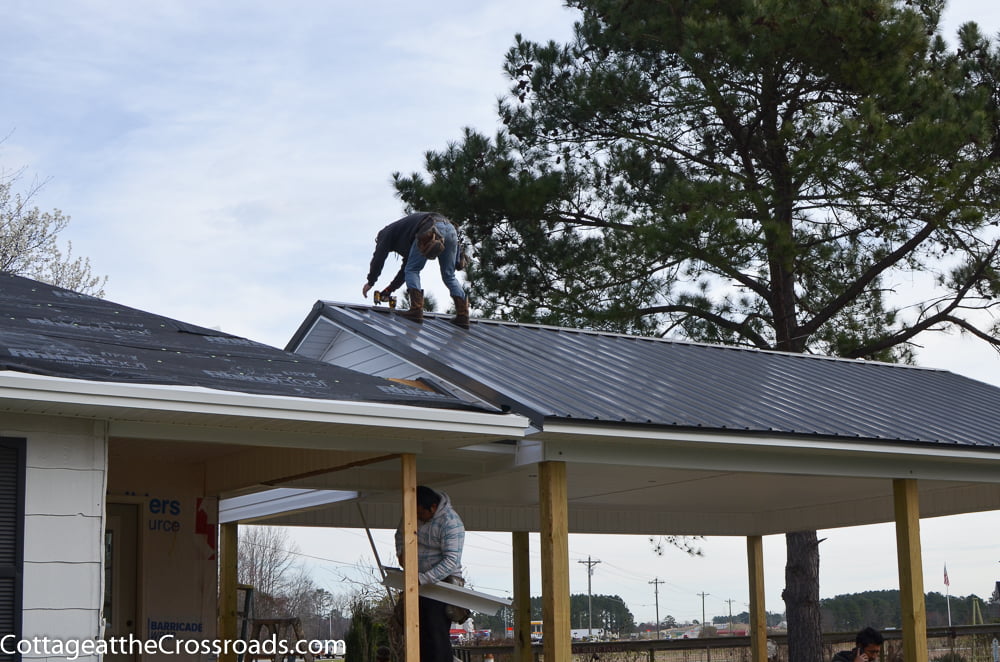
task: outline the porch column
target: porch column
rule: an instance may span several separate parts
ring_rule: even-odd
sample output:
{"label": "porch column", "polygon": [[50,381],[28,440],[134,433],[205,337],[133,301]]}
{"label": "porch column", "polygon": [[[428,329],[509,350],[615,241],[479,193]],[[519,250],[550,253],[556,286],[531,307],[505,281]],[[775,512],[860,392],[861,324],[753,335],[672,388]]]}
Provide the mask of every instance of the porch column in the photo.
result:
{"label": "porch column", "polygon": [[513,662],[531,662],[533,657],[531,649],[530,626],[531,621],[530,588],[529,535],[527,531],[514,531],[512,535],[513,567],[513,637],[514,649]]}
{"label": "porch column", "polygon": [[895,518],[901,609],[904,662],[925,662],[928,658],[926,618],[919,525],[919,510],[917,481],[913,479],[894,479],[893,483]]}
{"label": "porch column", "polygon": [[765,598],[763,563],[762,536],[747,536],[748,575],[749,579],[749,622],[751,654],[751,662],[767,662],[767,632]]}
{"label": "porch column", "polygon": [[[220,524],[219,557],[220,568],[219,573],[219,601],[218,636],[220,640],[230,642],[234,641],[238,638],[237,625],[238,531],[238,522]],[[236,653],[231,650],[219,654],[219,662],[236,662]]]}
{"label": "porch column", "polygon": [[402,593],[403,605],[403,629],[404,641],[403,662],[420,662],[418,600],[419,596],[418,573],[416,498],[417,475],[416,468],[416,457],[412,454],[401,454],[401,464],[402,521],[403,541],[403,564],[404,586]]}
{"label": "porch column", "polygon": [[571,638],[569,610],[568,507],[565,463],[557,461],[539,462],[540,523],[542,566],[543,641],[543,654],[545,662],[571,662]]}

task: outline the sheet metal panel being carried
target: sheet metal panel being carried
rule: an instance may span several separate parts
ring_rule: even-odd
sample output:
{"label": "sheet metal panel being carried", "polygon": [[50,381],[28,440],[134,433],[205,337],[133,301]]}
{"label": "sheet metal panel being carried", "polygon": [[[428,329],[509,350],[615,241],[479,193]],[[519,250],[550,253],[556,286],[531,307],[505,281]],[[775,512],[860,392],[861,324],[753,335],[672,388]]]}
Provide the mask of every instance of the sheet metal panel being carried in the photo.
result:
{"label": "sheet metal panel being carried", "polygon": [[451,396],[393,382],[313,360],[237,336],[189,324],[17,276],[0,273],[0,370],[91,381],[203,387],[245,393],[333,400],[482,410]]}
{"label": "sheet metal panel being carried", "polygon": [[944,371],[865,361],[828,358],[526,324],[474,320],[468,332],[447,323],[448,315],[429,315],[420,326],[383,309],[320,301],[289,345],[290,350],[306,339],[316,317],[323,317],[443,379],[476,394],[493,404],[529,416],[537,425],[552,419],[677,427],[697,430],[838,437],[976,446],[1000,449],[1000,388]]}

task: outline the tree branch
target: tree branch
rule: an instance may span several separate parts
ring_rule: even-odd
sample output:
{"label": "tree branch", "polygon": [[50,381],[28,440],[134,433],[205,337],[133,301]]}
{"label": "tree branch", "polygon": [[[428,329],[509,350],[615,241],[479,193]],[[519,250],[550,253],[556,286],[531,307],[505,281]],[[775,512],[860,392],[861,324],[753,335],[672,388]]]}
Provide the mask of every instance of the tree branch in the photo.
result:
{"label": "tree branch", "polygon": [[636,313],[641,316],[645,315],[683,313],[689,316],[705,320],[723,328],[736,332],[752,341],[755,346],[760,349],[772,349],[771,344],[762,336],[751,329],[747,325],[750,318],[748,317],[738,322],[716,314],[708,312],[693,306],[677,304],[637,308]]}

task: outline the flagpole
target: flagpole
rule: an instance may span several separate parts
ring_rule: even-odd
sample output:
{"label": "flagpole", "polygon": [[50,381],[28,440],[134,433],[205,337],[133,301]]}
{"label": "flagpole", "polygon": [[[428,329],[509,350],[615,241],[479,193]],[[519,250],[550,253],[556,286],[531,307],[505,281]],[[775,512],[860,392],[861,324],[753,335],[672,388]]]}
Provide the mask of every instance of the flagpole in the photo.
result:
{"label": "flagpole", "polygon": [[944,581],[946,588],[946,600],[948,620],[948,627],[951,628],[952,627],[952,623],[950,607],[950,583],[947,571],[947,567],[945,563],[944,570]]}

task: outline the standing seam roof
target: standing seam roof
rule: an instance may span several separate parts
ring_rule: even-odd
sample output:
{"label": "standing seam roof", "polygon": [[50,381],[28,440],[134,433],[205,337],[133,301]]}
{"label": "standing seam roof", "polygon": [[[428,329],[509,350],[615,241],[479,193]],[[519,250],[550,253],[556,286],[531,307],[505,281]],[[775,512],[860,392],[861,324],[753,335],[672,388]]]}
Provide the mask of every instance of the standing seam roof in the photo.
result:
{"label": "standing seam roof", "polygon": [[382,309],[321,301],[316,311],[335,322],[350,323],[351,330],[392,352],[397,353],[434,374],[444,372],[498,406],[509,405],[534,412],[538,418],[595,421],[701,429],[951,444],[1000,449],[1000,389],[947,371],[883,363],[812,356],[527,324],[474,320],[468,332],[454,327],[445,316],[429,315],[419,326]]}

